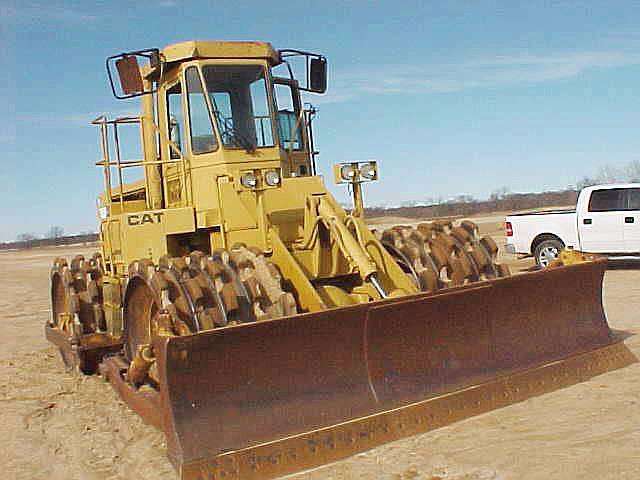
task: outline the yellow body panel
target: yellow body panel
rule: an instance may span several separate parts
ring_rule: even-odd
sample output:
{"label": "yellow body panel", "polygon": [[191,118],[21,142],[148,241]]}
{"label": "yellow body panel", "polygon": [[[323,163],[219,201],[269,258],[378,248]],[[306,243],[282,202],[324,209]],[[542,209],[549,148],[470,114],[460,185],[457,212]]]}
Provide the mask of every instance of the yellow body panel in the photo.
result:
{"label": "yellow body panel", "polygon": [[107,242],[103,242],[103,254],[106,262],[120,265],[117,272],[124,272],[125,266],[137,259],[147,258],[156,260],[162,256],[169,253],[168,242],[171,237],[180,234],[195,232],[195,219],[193,207],[182,208],[157,210],[147,210],[119,215],[114,215],[106,222],[108,226],[106,232],[103,230],[103,239],[107,236]]}

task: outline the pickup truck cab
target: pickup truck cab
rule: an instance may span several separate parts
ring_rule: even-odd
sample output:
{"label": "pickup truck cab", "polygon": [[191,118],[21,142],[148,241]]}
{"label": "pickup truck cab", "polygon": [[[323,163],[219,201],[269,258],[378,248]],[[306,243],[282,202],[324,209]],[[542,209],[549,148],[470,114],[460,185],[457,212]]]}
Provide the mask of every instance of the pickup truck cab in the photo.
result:
{"label": "pickup truck cab", "polygon": [[537,263],[542,266],[547,266],[550,261],[557,257],[561,249],[565,248],[578,250],[583,252],[603,254],[612,258],[640,257],[640,183],[626,184],[598,185],[585,188],[580,192],[575,210],[561,210],[530,213],[519,213],[507,216],[505,226],[507,238],[506,252],[534,256]]}

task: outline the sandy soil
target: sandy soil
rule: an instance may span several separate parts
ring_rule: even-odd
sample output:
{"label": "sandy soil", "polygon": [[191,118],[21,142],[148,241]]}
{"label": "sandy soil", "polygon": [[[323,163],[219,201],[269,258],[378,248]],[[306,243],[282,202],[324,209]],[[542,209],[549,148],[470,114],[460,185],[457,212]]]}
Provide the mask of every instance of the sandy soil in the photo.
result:
{"label": "sandy soil", "polygon": [[[128,410],[106,383],[98,377],[83,377],[66,373],[55,349],[44,341],[42,327],[48,315],[48,272],[51,261],[56,256],[89,253],[87,249],[69,247],[0,253],[0,319],[4,328],[0,347],[0,437],[4,440],[0,453],[0,465],[5,466],[2,478],[59,480],[176,479],[175,474],[164,454],[163,436]],[[428,480],[535,479],[640,479],[640,363],[584,383],[463,421],[435,431],[395,442],[331,465],[289,477],[300,480],[381,478],[391,480],[418,479]],[[640,324],[636,312],[640,305],[640,269],[625,266],[607,272],[605,280],[605,303],[610,325],[633,334],[625,342],[640,357]],[[493,234],[500,245],[504,244],[501,228],[504,216],[497,215],[474,219],[485,233]],[[515,271],[530,266],[530,261],[504,255],[502,259]]]}

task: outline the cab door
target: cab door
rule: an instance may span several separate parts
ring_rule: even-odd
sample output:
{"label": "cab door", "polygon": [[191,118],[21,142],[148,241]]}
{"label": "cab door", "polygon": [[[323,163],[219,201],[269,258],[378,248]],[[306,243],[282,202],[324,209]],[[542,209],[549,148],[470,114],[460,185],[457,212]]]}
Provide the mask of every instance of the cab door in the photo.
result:
{"label": "cab door", "polygon": [[580,239],[580,247],[582,251],[596,253],[624,253],[626,248],[624,238],[625,213],[624,209],[625,195],[625,188],[610,188],[593,190],[586,208],[578,209],[578,228]]}
{"label": "cab door", "polygon": [[623,232],[625,247],[625,251],[631,253],[636,253],[640,252],[640,188],[630,188],[625,190],[625,200],[624,223]]}
{"label": "cab door", "polygon": [[167,207],[173,208],[187,205],[188,199],[188,179],[182,161],[186,151],[183,147],[185,132],[185,127],[182,88],[180,77],[175,73],[175,79],[167,81],[160,90],[158,98],[159,111],[160,145],[160,154],[163,161],[162,165],[164,186],[164,196]]}
{"label": "cab door", "polygon": [[284,78],[273,77],[274,93],[277,106],[277,122],[281,148],[284,152],[291,176],[305,176],[314,174],[310,159],[310,154],[308,150],[307,127],[307,120],[301,105],[297,81]]}

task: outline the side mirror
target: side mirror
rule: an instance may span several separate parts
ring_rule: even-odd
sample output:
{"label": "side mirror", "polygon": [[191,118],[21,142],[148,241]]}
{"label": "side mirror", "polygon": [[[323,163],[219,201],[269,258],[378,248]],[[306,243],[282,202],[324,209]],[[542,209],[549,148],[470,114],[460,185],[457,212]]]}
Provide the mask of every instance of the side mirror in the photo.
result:
{"label": "side mirror", "polygon": [[317,93],[325,93],[327,88],[327,62],[325,57],[320,57],[310,59],[310,90]]}
{"label": "side mirror", "polygon": [[137,61],[137,57],[133,56],[125,56],[115,61],[116,68],[118,72],[121,87],[124,94],[128,95],[138,94],[144,91],[142,77],[139,66]]}
{"label": "side mirror", "polygon": [[[315,53],[292,49],[282,49],[277,52],[279,52],[281,62],[285,63],[288,69],[290,80],[294,80],[294,71],[293,64],[298,63],[298,69],[304,68],[306,83],[298,88],[302,91],[324,94],[327,89],[327,59],[322,55]],[[298,61],[288,62],[293,58],[303,59]],[[299,62],[303,62],[301,66]]]}
{"label": "side mirror", "polygon": [[[107,58],[106,63],[107,72],[112,91],[115,97],[119,99],[129,98],[147,94],[154,93],[154,89],[144,90],[143,69],[145,70],[145,75],[151,74],[158,70],[160,66],[160,57],[158,48],[118,54]],[[114,64],[119,78],[120,89],[116,89],[112,71]],[[139,57],[146,61],[148,64],[141,67],[138,62]]]}

